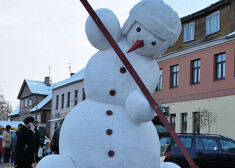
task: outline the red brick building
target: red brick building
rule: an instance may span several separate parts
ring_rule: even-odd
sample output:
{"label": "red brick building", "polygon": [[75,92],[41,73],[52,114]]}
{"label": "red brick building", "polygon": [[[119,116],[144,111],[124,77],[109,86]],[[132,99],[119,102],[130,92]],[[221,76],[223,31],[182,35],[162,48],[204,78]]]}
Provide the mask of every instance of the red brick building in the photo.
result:
{"label": "red brick building", "polygon": [[[176,44],[166,52],[167,53],[157,60],[162,73],[161,79],[156,92],[154,93],[154,97],[159,104],[163,104],[165,107],[169,107],[169,120],[173,127],[175,127],[176,132],[189,133],[210,133],[221,134],[235,139],[235,134],[231,134],[231,131],[234,126],[235,112],[234,106],[235,100],[235,16],[235,0],[222,0],[202,10],[187,16],[181,18],[182,24],[182,32]],[[200,122],[204,120],[210,121],[208,130],[208,125],[203,128]],[[206,109],[209,118],[200,117],[203,111],[202,109]],[[218,117],[213,122],[211,119],[216,116]]]}

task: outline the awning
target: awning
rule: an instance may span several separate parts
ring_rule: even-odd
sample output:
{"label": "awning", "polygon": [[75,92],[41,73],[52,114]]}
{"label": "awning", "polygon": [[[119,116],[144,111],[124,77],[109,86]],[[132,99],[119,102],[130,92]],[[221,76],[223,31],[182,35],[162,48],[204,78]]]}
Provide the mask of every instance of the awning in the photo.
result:
{"label": "awning", "polygon": [[65,119],[66,118],[54,118],[56,119],[47,120],[50,122],[54,122]]}

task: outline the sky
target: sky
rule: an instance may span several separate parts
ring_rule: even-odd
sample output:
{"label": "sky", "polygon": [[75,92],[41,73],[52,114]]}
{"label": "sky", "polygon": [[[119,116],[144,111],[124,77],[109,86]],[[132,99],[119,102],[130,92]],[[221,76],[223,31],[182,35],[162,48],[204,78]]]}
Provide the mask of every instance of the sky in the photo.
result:
{"label": "sky", "polygon": [[[82,5],[79,0],[0,0],[0,93],[4,94],[5,98],[16,107],[18,104],[17,96],[24,79],[28,79],[40,81],[44,81],[44,78],[50,74],[53,84],[67,78],[71,75],[68,67],[71,62],[71,71],[75,73],[85,67],[90,57],[97,51],[89,42],[86,37],[85,30],[85,22],[88,16],[87,12]],[[87,0],[94,9],[105,8],[112,10],[117,16],[122,26],[129,15],[130,9],[140,0]],[[204,8],[219,0],[163,0],[168,4],[182,17],[191,14]]]}

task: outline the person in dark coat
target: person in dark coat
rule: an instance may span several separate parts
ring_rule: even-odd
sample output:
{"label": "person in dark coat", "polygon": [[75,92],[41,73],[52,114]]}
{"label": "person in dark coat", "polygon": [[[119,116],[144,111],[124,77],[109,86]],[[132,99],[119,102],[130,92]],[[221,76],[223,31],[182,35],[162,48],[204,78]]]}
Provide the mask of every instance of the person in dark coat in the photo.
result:
{"label": "person in dark coat", "polygon": [[53,135],[52,140],[51,150],[55,153],[53,154],[59,154],[59,139],[60,131],[62,126],[63,120],[62,122],[56,129]]}
{"label": "person in dark coat", "polygon": [[22,125],[21,122],[18,126],[18,127],[11,135],[11,144],[12,156],[12,160],[15,165],[15,155],[17,140],[17,133]]}
{"label": "person in dark coat", "polygon": [[24,124],[25,125],[22,125],[17,133],[17,137],[16,152],[16,156],[15,156],[17,167],[15,168],[32,168],[32,163],[34,160],[34,155],[36,148],[36,139],[34,133],[35,133],[34,128],[35,128],[33,122],[34,122],[34,118],[32,117],[28,117],[23,120]]}
{"label": "person in dark coat", "polygon": [[39,134],[38,129],[39,122],[38,121],[34,121],[35,130],[34,128],[35,133],[34,133],[36,140],[36,145],[35,156],[36,162],[39,162],[40,158],[38,157],[38,153],[40,142],[40,138]]}

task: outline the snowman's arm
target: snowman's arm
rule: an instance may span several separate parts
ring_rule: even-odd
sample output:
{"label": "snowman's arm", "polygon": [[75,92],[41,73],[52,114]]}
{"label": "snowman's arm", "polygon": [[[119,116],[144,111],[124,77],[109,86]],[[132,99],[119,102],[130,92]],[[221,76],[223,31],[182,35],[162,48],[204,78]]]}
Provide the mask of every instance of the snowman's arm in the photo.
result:
{"label": "snowman's arm", "polygon": [[139,122],[147,122],[152,120],[155,115],[155,113],[154,111],[147,100],[143,94],[140,89],[137,89],[133,91],[127,96],[125,103],[125,107],[129,115],[134,121]]}

